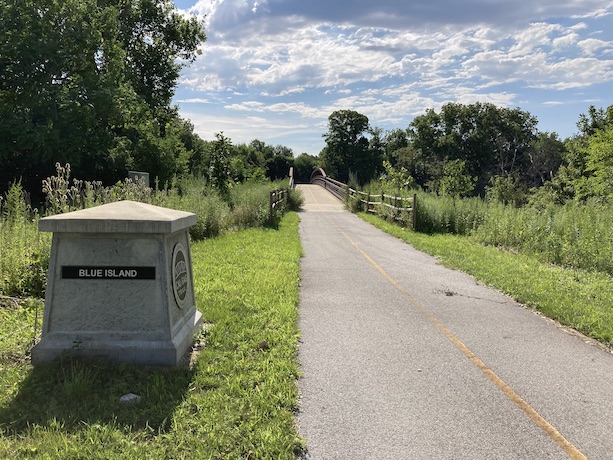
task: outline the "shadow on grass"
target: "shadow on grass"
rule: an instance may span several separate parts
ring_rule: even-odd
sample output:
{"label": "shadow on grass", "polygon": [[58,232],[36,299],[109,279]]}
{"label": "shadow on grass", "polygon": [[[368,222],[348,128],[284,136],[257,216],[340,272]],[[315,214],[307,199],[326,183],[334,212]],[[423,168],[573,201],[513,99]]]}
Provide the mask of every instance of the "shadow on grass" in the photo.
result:
{"label": "shadow on grass", "polygon": [[[58,360],[50,364],[33,368],[21,382],[16,397],[0,410],[0,427],[13,435],[26,434],[33,424],[44,427],[60,425],[66,432],[73,433],[82,429],[84,424],[109,424],[134,430],[147,429],[159,434],[167,430],[177,407],[185,397],[195,372],[186,367],[169,368],[118,364],[80,359]],[[133,393],[141,397],[139,402],[131,404],[120,403],[120,396]]]}

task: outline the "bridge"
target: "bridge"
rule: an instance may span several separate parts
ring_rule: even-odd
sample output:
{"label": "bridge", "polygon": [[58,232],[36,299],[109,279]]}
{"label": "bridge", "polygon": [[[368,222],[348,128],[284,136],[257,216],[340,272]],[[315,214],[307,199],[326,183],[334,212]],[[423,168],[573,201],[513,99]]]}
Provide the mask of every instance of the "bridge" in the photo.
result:
{"label": "bridge", "polygon": [[301,215],[300,233],[304,252],[301,271],[300,323],[301,337],[299,356],[304,377],[300,380],[301,409],[296,420],[309,448],[308,459],[611,459],[613,450],[613,355],[566,331],[467,275],[441,266],[437,260],[378,230],[343,208],[341,186],[320,171],[314,171],[310,184],[298,185],[306,200]]}

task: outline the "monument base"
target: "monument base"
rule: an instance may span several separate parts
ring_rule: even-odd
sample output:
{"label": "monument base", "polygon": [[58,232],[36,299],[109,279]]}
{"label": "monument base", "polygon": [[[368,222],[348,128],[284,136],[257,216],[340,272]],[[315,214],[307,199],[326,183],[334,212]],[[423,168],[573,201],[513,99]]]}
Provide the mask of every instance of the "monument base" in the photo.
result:
{"label": "monument base", "polygon": [[121,339],[116,338],[116,334],[92,333],[51,333],[44,336],[41,340],[32,350],[32,365],[38,365],[49,362],[62,356],[68,359],[84,357],[122,363],[162,366],[174,366],[179,364],[193,343],[192,337],[201,330],[203,322],[201,313],[194,308],[194,314],[183,326],[172,340],[147,340],[136,337],[132,334]]}

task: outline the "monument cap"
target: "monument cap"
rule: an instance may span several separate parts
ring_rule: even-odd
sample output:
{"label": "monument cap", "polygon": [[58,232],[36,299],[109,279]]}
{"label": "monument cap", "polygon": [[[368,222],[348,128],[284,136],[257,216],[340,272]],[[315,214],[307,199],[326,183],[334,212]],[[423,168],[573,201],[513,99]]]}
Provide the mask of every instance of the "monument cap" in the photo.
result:
{"label": "monument cap", "polygon": [[173,233],[196,224],[196,214],[188,212],[170,209],[143,203],[126,200],[62,214],[46,217],[39,220],[39,230],[43,232],[96,233]]}

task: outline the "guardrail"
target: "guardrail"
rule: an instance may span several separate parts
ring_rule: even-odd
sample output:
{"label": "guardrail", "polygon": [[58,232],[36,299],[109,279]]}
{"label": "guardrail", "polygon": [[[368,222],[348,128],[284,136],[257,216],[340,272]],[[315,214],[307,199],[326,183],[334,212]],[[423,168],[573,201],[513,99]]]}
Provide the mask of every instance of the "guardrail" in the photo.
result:
{"label": "guardrail", "polygon": [[285,206],[289,192],[287,189],[278,189],[270,192],[269,209],[269,222],[271,225],[274,224],[275,215],[277,210],[281,206]]}
{"label": "guardrail", "polygon": [[346,201],[349,194],[349,190],[351,190],[348,185],[330,178],[326,176],[317,176],[311,180],[311,183],[319,185],[323,187],[334,195],[342,201]]}
{"label": "guardrail", "polygon": [[407,197],[395,196],[382,193],[378,195],[374,195],[369,193],[356,190],[343,183],[322,175],[314,177],[311,181],[312,184],[316,184],[323,187],[345,203],[349,199],[357,199],[364,205],[366,212],[380,213],[379,208],[384,207],[388,208],[395,219],[400,221],[402,212],[409,212],[411,216],[412,229],[416,229],[416,193],[411,197]]}

